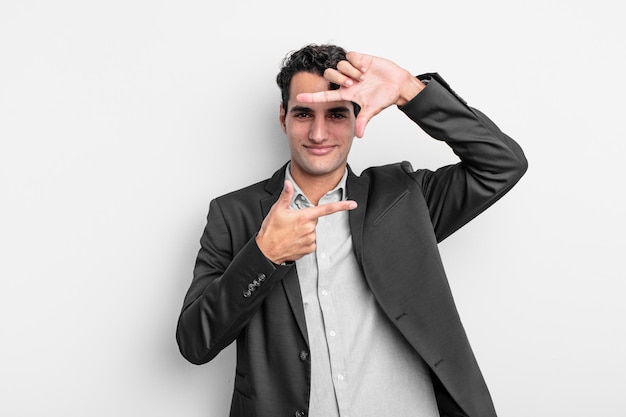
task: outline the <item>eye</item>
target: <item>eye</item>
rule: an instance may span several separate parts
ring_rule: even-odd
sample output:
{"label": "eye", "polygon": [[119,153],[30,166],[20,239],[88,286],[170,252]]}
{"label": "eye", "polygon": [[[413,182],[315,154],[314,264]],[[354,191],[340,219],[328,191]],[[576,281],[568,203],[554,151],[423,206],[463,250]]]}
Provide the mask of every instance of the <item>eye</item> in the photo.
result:
{"label": "eye", "polygon": [[311,117],[310,113],[302,112],[298,112],[300,113],[295,113],[294,116],[297,119],[304,119],[309,118]]}
{"label": "eye", "polygon": [[330,119],[339,120],[345,119],[346,117],[346,115],[342,113],[331,113],[329,116]]}

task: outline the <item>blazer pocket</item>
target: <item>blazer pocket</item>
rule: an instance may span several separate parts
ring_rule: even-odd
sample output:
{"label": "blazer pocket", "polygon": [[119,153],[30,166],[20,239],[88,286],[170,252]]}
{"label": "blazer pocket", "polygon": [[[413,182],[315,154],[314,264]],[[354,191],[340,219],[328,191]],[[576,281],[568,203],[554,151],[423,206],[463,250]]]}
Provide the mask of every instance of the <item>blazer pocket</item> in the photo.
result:
{"label": "blazer pocket", "polygon": [[243,374],[238,371],[236,371],[234,387],[234,391],[241,396],[249,400],[252,398],[250,391],[249,383],[247,379]]}
{"label": "blazer pocket", "polygon": [[398,196],[379,213],[375,218],[372,223],[373,226],[377,225],[380,221],[394,210],[398,205],[400,203],[407,197],[410,191],[409,190],[405,190]]}
{"label": "blazer pocket", "polygon": [[244,395],[239,391],[235,388],[232,399],[231,407],[231,411],[230,415],[240,417],[253,417],[257,416],[257,414],[252,399]]}

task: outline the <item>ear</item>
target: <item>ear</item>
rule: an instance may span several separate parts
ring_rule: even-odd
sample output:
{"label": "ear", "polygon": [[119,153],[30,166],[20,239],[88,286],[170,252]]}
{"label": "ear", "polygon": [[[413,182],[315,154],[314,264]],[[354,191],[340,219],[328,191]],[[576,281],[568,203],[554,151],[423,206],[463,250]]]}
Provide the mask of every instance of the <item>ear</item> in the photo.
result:
{"label": "ear", "polygon": [[279,103],[279,119],[282,131],[286,134],[286,120],[285,122],[286,116],[285,109],[283,108],[282,103]]}

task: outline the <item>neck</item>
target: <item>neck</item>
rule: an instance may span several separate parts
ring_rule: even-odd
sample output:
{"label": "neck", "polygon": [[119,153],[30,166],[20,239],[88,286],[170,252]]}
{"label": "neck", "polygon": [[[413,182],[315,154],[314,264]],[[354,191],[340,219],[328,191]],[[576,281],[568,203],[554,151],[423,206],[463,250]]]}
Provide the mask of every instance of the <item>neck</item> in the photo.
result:
{"label": "neck", "polygon": [[345,165],[343,169],[334,171],[334,172],[323,175],[312,175],[292,169],[290,172],[294,180],[305,195],[312,204],[318,205],[320,199],[328,192],[337,186],[344,174],[345,170]]}

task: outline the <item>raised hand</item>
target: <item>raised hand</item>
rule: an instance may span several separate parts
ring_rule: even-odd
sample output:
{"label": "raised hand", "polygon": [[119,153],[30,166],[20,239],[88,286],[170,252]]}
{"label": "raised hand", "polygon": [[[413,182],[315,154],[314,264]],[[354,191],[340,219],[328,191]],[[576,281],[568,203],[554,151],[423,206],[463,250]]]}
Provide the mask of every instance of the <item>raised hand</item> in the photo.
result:
{"label": "raised hand", "polygon": [[315,230],[318,218],[327,215],[346,210],[351,210],[357,207],[357,203],[351,200],[330,203],[298,210],[290,210],[290,204],[294,190],[290,181],[286,180],[280,196],[267,215],[262,224],[256,239],[258,247],[266,257],[276,264],[288,261],[294,261],[307,254],[314,252],[316,248],[316,235]]}
{"label": "raised hand", "polygon": [[409,101],[424,88],[424,84],[407,71],[393,62],[386,59],[350,51],[346,56],[347,60],[338,62],[337,69],[328,68],[324,74],[324,78],[340,86],[339,90],[329,90],[320,92],[298,94],[297,100],[303,102],[351,101],[359,104],[361,110],[356,119],[356,136],[361,138],[370,119],[383,110],[393,104],[402,105]]}

